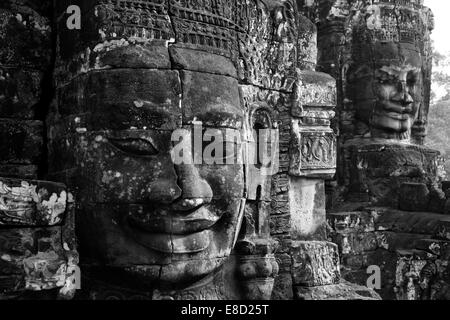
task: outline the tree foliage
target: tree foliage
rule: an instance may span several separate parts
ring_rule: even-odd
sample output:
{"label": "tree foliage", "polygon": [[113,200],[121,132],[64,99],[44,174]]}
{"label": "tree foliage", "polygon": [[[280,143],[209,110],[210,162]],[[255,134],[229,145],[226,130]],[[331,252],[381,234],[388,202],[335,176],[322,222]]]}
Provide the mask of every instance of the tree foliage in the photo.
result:
{"label": "tree foliage", "polygon": [[450,53],[443,53],[435,52],[434,54],[431,101],[429,116],[428,135],[426,145],[431,148],[441,151],[447,160],[445,165],[447,176],[450,176],[450,93]]}

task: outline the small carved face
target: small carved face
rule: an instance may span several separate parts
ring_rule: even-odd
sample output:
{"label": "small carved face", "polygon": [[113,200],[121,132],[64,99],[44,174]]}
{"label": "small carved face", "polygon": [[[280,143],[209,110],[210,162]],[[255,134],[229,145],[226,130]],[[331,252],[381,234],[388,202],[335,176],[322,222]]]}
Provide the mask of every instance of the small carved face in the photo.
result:
{"label": "small carved face", "polygon": [[353,100],[355,104],[357,119],[368,125],[372,133],[372,137],[377,137],[377,132],[382,132],[384,137],[390,134],[401,136],[409,133],[417,117],[421,102],[422,76],[420,59],[417,57],[412,57],[405,62],[386,64],[374,70],[367,66],[358,70],[359,75],[351,79],[352,84],[351,87]]}
{"label": "small carved face", "polygon": [[375,71],[375,80],[374,89],[377,100],[373,113],[371,121],[372,126],[381,129],[401,133],[410,131],[416,119],[419,107],[417,99],[421,81],[421,69],[417,67],[409,65],[399,66],[391,66],[393,65],[380,68]]}
{"label": "small carved face", "polygon": [[[213,140],[203,134],[207,130],[226,139],[223,144],[232,145],[236,156],[241,150],[239,139],[229,139],[240,135],[243,121],[243,110],[240,105],[237,81],[228,77],[194,72],[160,71],[112,70],[88,75],[87,87],[79,89],[88,100],[82,103],[89,112],[67,117],[66,130],[77,128],[59,143],[61,150],[52,151],[59,159],[63,153],[66,159],[65,164],[72,162],[77,171],[74,178],[77,182],[77,201],[80,206],[78,229],[84,255],[94,262],[124,269],[129,272],[143,277],[151,282],[184,283],[201,278],[221,266],[232,250],[240,223],[244,191],[244,172],[242,163],[236,162],[225,164],[216,163],[208,164],[200,157],[200,164],[174,162],[174,150],[180,138],[194,143],[183,146],[184,157],[202,153]],[[202,122],[203,129],[197,133],[193,123]]]}

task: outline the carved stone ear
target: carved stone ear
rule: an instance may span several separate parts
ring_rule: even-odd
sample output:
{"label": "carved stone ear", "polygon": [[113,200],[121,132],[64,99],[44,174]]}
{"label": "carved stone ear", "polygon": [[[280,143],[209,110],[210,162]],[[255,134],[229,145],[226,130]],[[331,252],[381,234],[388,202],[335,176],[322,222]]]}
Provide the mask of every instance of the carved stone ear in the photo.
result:
{"label": "carved stone ear", "polygon": [[[268,158],[274,157],[278,147],[276,141],[272,141],[273,137],[271,136],[272,130],[277,130],[277,124],[274,120],[275,116],[272,111],[265,103],[252,105],[250,111],[248,132],[246,134],[248,139],[247,144],[247,161],[246,165],[247,171],[248,200],[270,200],[271,175],[265,174],[268,167],[272,165]],[[262,151],[261,148],[267,148]]]}
{"label": "carved stone ear", "polygon": [[349,83],[352,83],[357,81],[362,78],[366,77],[372,73],[372,71],[369,66],[365,65],[352,65],[348,67],[347,67],[345,71],[347,72],[344,75]]}

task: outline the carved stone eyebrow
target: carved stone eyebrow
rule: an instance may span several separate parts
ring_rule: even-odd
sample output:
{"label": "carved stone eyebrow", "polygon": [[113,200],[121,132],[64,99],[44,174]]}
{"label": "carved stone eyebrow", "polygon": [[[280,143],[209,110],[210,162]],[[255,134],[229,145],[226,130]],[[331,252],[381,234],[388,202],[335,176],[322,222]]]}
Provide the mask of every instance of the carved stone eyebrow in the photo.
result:
{"label": "carved stone eyebrow", "polygon": [[384,66],[378,70],[388,74],[394,76],[398,75],[400,72],[409,72],[413,71],[416,72],[420,71],[420,68],[408,65],[403,66],[399,67],[400,66],[396,66],[390,65],[392,66]]}

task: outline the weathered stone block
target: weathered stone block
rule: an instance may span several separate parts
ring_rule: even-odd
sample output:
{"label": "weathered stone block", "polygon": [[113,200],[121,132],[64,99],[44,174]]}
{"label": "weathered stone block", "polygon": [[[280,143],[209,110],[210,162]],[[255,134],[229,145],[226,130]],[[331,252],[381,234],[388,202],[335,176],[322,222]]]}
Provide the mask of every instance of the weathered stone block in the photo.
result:
{"label": "weathered stone block", "polygon": [[22,164],[26,165],[37,164],[42,160],[43,146],[43,123],[40,121],[23,121],[4,119],[0,119],[0,164]]}
{"label": "weathered stone block", "polygon": [[381,300],[380,296],[374,291],[363,286],[353,284],[346,282],[341,282],[343,283],[332,285],[321,286],[315,287],[310,287],[294,286],[294,298],[297,300]]}
{"label": "weathered stone block", "polygon": [[26,290],[39,291],[65,287],[69,275],[68,268],[69,264],[67,253],[63,247],[61,231],[61,227],[52,227],[54,228],[22,229],[4,229],[0,230],[0,268],[0,272],[5,281],[0,281],[0,297],[6,293],[22,292]]}
{"label": "weathered stone block", "polygon": [[437,256],[439,259],[444,260],[450,260],[450,241],[431,239],[427,239],[425,238],[420,240],[416,241],[415,246],[416,249],[424,251],[432,254]]}
{"label": "weathered stone block", "polygon": [[225,76],[195,72],[187,71],[180,71],[183,91],[182,109],[183,115],[183,124],[188,124],[197,121],[201,121],[204,126],[236,128],[242,128],[244,115],[240,104],[238,84],[237,80],[233,78]]}
{"label": "weathered stone block", "polygon": [[34,119],[37,115],[37,109],[42,98],[43,88],[43,72],[39,71],[22,69],[6,69],[0,68],[0,118]]}
{"label": "weathered stone block", "polygon": [[293,177],[290,178],[289,197],[289,205],[291,217],[291,234],[294,239],[298,239],[300,238],[309,240],[316,239],[323,240],[326,238],[320,236],[322,226],[326,223],[326,213],[325,209],[326,203],[325,192],[325,188],[323,180],[316,180]]}
{"label": "weathered stone block", "polygon": [[94,48],[91,54],[89,68],[92,70],[113,69],[118,68],[145,69],[171,69],[171,63],[167,43],[166,41],[160,41],[156,40],[150,41],[138,41],[131,39],[122,39],[120,40],[115,40],[98,43]]}
{"label": "weathered stone block", "polygon": [[235,65],[230,59],[218,54],[213,54],[192,49],[179,47],[175,44],[169,46],[170,57],[174,68],[192,71],[209,73],[228,76],[235,78],[237,77],[237,71]]}
{"label": "weathered stone block", "polygon": [[270,231],[271,235],[284,234],[289,233],[291,230],[291,218],[289,214],[285,215],[270,216]]}
{"label": "weathered stone block", "polygon": [[280,273],[275,279],[275,281],[272,295],[271,299],[274,300],[292,300],[293,296],[292,274],[289,272],[285,273]]}
{"label": "weathered stone block", "polygon": [[428,187],[423,183],[404,183],[400,186],[399,195],[399,204],[400,210],[409,211],[413,211],[422,212],[427,210],[430,198],[430,193]]}
{"label": "weathered stone block", "polygon": [[376,223],[376,229],[382,231],[391,231],[397,233],[405,233],[425,235],[431,235],[439,239],[448,239],[450,224],[450,217],[446,215],[427,212],[408,212],[387,208],[370,208],[368,209],[379,216]]}
{"label": "weathered stone block", "polygon": [[298,117],[304,117],[304,107],[311,107],[329,109],[334,109],[337,103],[336,88],[336,80],[328,74],[312,71],[299,71],[299,79],[297,83],[297,99],[298,103],[292,105],[292,115]]}
{"label": "weathered stone block", "polygon": [[128,130],[134,128],[156,128],[166,130],[173,130],[181,126],[181,114],[180,104],[181,86],[178,71],[118,69],[91,73],[73,80],[67,85],[58,88],[58,109],[64,115],[77,115],[70,118],[63,119],[67,128],[76,132],[83,129],[88,131],[105,129]]}
{"label": "weathered stone block", "polygon": [[337,143],[335,133],[329,128],[306,128],[299,126],[298,122],[294,121],[292,131],[293,136],[291,141],[290,152],[290,159],[289,174],[293,176],[321,179],[329,179],[333,177],[336,171],[336,153]]}
{"label": "weathered stone block", "polygon": [[370,232],[375,231],[375,222],[377,219],[377,214],[370,212],[342,212],[338,213],[327,213],[327,220],[330,226],[334,232],[343,234],[355,232]]}
{"label": "weathered stone block", "polygon": [[378,206],[388,206],[393,208],[397,208],[399,204],[400,187],[404,183],[424,183],[428,185],[438,182],[439,176],[439,170],[438,166],[441,157],[439,152],[425,147],[395,143],[377,144],[360,141],[355,141],[346,146],[346,156],[349,159],[348,168],[350,175],[350,191],[353,193],[362,193],[368,195],[373,205]]}
{"label": "weathered stone block", "polygon": [[19,6],[15,5],[8,9],[4,9],[0,8],[0,21],[2,21],[0,28],[0,64],[4,67],[19,67],[24,69],[45,70],[50,66],[51,54],[51,28],[49,19],[43,16],[37,12],[26,6]]}
{"label": "weathered stone block", "polygon": [[40,292],[55,289],[59,298],[68,299],[73,298],[80,275],[77,271],[78,257],[74,229],[75,223],[73,198],[66,193],[65,186],[50,182],[40,181],[26,181],[7,179],[0,179],[0,200],[1,204],[0,215],[0,266],[0,299],[12,296],[21,296],[27,292]]}
{"label": "weathered stone block", "polygon": [[291,250],[293,263],[292,268],[293,281],[294,285],[311,287],[336,284],[340,281],[339,258],[338,248],[336,244],[328,242],[309,241],[293,241]]}
{"label": "weathered stone block", "polygon": [[[286,17],[290,15],[295,15],[294,10],[294,6],[285,6],[282,4],[274,4],[269,7],[257,3],[252,1],[247,1],[239,5],[243,7],[247,5],[248,9],[238,12],[238,16],[243,27],[243,32],[238,32],[240,57],[239,65],[239,74],[242,81],[246,82],[269,89],[292,92],[297,77],[296,72],[298,47],[297,42],[298,37],[297,28],[293,20]],[[275,21],[270,18],[274,13],[282,19]],[[255,18],[259,23],[253,23]],[[287,23],[281,23],[284,19]],[[276,33],[271,30],[278,30]]]}
{"label": "weathered stone block", "polygon": [[298,30],[298,44],[297,42],[298,50],[298,58],[299,68],[302,70],[315,70],[317,63],[318,52],[317,51],[317,28],[315,23],[302,14],[298,16],[298,22],[297,20]]}
{"label": "weathered stone block", "polygon": [[1,203],[0,210],[0,225],[7,226],[51,226],[56,225],[62,222],[64,218],[70,196],[68,194],[64,185],[40,181],[25,181],[21,180],[0,178],[0,199]]}
{"label": "weathered stone block", "polygon": [[11,178],[35,179],[39,178],[38,177],[38,166],[34,165],[0,165],[0,177]]}
{"label": "weathered stone block", "polygon": [[148,2],[142,5],[135,2],[130,2],[124,7],[119,2],[109,3],[101,3],[89,1],[77,1],[82,13],[81,18],[82,30],[70,30],[65,26],[70,14],[66,12],[68,6],[73,5],[73,1],[62,0],[57,2],[54,9],[56,16],[60,17],[58,25],[58,56],[56,72],[59,81],[67,81],[90,70],[112,67],[127,67],[131,68],[140,67],[165,67],[170,66],[168,57],[167,42],[174,40],[174,34],[168,13],[168,2],[160,3]]}
{"label": "weathered stone block", "polygon": [[358,254],[363,253],[368,251],[372,251],[376,250],[379,246],[379,239],[376,233],[371,232],[367,233],[359,233],[339,234],[333,238],[333,242],[335,242],[339,247],[341,254]]}

